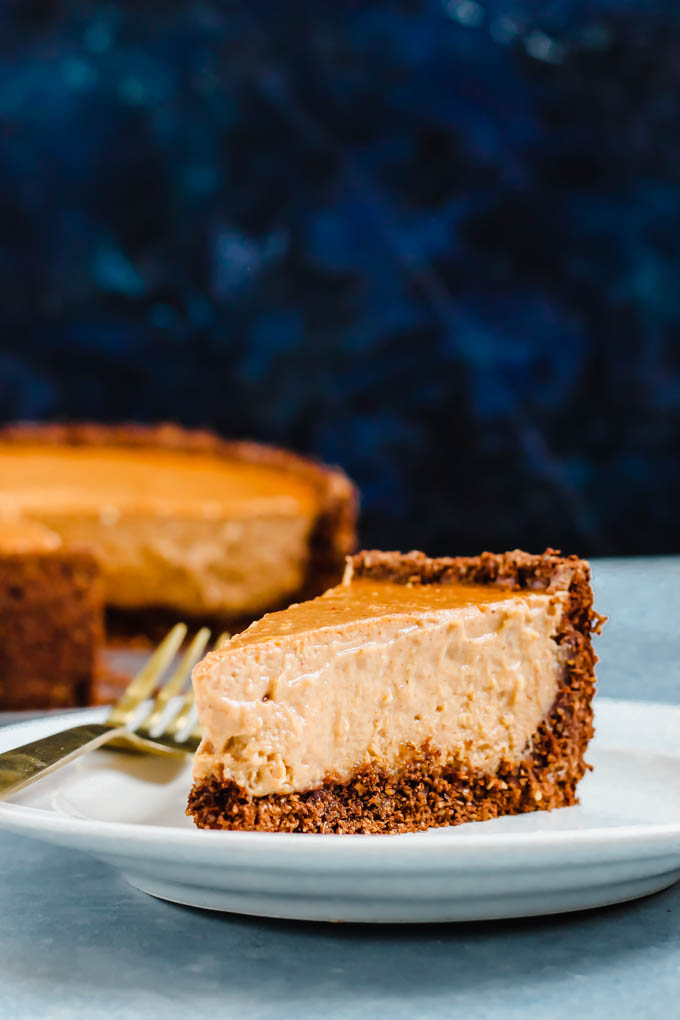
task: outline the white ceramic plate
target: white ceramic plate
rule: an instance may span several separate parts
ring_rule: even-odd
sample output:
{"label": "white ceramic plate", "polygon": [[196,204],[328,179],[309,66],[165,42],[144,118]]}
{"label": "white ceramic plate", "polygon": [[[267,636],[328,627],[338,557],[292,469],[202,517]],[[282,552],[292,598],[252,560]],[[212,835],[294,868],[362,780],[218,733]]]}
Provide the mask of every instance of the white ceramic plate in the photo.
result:
{"label": "white ceramic plate", "polygon": [[[190,782],[190,764],[96,751],[0,804],[0,826],[44,841],[89,852],[119,869],[132,885],[155,896],[198,907],[283,918],[372,922],[439,922],[526,916],[590,908],[631,899],[665,888],[680,878],[680,706],[597,700],[597,735],[587,755],[594,768],[581,784],[578,807],[398,836],[349,836],[198,831],[183,812]],[[80,713],[36,719],[0,729],[0,751],[81,721],[102,719],[102,709],[88,709]]]}

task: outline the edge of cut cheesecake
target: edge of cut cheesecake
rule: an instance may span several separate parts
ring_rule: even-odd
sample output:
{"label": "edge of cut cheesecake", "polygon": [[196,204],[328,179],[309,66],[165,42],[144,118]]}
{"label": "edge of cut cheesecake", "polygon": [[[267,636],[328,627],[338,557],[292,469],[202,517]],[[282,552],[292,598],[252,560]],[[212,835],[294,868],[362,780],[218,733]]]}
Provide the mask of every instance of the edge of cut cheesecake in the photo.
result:
{"label": "edge of cut cheesecake", "polygon": [[587,768],[583,757],[592,734],[592,700],[595,689],[594,665],[596,661],[590,634],[598,631],[604,619],[593,611],[589,564],[575,556],[564,557],[550,548],[540,556],[517,551],[479,556],[431,559],[419,552],[406,553],[363,551],[347,560],[345,579],[365,577],[405,584],[473,583],[498,586],[508,590],[567,593],[564,612],[555,641],[566,649],[565,664],[553,705],[528,744],[520,762],[502,761],[493,773],[473,769],[464,763],[443,761],[439,750],[428,743],[411,748],[399,771],[391,771],[378,764],[362,766],[346,782],[329,773],[321,785],[306,791],[253,797],[227,777],[216,773],[192,787],[187,811],[201,828],[330,833],[398,833],[576,804],[576,788]]}
{"label": "edge of cut cheesecake", "polygon": [[104,615],[103,592],[98,564],[87,551],[62,548],[58,544],[52,550],[39,545],[33,550],[24,547],[21,551],[0,549],[0,708],[12,710],[79,707],[91,703],[95,682],[99,677],[98,654],[104,642]]}
{"label": "edge of cut cheesecake", "polygon": [[[46,424],[26,422],[0,426],[0,441],[29,445],[37,443],[59,446],[111,445],[133,449],[159,449],[178,452],[211,454],[276,469],[309,483],[318,493],[319,507],[309,543],[309,559],[303,584],[293,598],[304,599],[316,596],[339,580],[346,558],[356,547],[356,523],[358,511],[358,494],[356,488],[342,470],[276,447],[245,440],[223,439],[211,431],[187,429],[172,423],[149,425],[128,423],[120,424],[73,423]],[[148,608],[115,610],[111,614],[112,631],[123,634],[163,632],[176,611],[150,606]],[[240,628],[252,619],[251,614],[240,618],[215,614],[214,622]],[[214,620],[210,613],[198,613],[203,618]]]}

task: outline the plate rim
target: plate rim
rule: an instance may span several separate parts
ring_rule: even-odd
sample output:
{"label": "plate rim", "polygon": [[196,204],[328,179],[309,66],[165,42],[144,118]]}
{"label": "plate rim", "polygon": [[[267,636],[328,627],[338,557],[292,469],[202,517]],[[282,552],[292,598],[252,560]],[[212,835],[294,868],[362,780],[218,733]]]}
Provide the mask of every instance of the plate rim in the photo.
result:
{"label": "plate rim", "polygon": [[[659,843],[652,856],[680,851],[674,840],[680,840],[680,822],[608,826],[566,830],[557,829],[534,832],[467,833],[464,839],[454,838],[460,827],[449,827],[448,835],[440,828],[410,833],[384,834],[287,833],[209,830],[75,817],[10,801],[0,801],[0,828],[47,841],[50,834],[87,838],[96,849],[102,852],[118,843],[124,843],[129,848],[153,845],[205,848],[220,846],[226,849],[244,851],[265,845],[281,854],[298,856],[302,844],[311,851],[316,846],[318,852],[330,845],[345,857],[358,854],[364,857],[382,853],[388,844],[397,845],[403,853],[410,846],[414,855],[433,850],[485,854],[511,849],[559,849],[565,853],[571,848],[585,850],[624,842],[632,848],[640,842],[650,851],[650,840]],[[23,730],[48,721],[58,730],[61,722],[89,718],[93,721],[106,714],[108,706],[94,706],[12,722],[0,727],[0,734],[11,732],[20,735]],[[596,706],[625,706],[680,714],[680,704],[653,701],[611,698],[597,696]]]}

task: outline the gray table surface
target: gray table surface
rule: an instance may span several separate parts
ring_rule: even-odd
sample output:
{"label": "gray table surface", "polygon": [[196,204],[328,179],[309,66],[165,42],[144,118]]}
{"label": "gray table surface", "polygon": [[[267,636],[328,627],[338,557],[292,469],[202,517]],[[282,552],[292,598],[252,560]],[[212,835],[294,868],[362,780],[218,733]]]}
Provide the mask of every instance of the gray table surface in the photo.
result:
{"label": "gray table surface", "polygon": [[[367,1017],[564,1018],[680,1017],[680,886],[631,904],[561,917],[459,925],[371,927],[282,922],[202,912],[157,901],[133,889],[103,865],[85,856],[0,833],[0,1017],[54,1018],[231,1016],[242,1018],[279,1017]],[[598,644],[600,692],[607,696],[680,702],[680,558],[597,561],[594,565],[597,607],[612,618]]]}

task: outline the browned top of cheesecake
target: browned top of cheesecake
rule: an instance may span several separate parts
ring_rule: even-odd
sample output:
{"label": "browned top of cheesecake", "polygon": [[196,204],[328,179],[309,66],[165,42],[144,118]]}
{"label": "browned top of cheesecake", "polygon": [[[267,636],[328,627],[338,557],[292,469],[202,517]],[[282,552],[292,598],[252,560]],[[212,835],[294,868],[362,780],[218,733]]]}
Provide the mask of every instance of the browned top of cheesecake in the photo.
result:
{"label": "browned top of cheesecake", "polygon": [[7,511],[15,509],[25,514],[49,512],[98,514],[110,508],[111,513],[139,513],[166,516],[222,518],[225,514],[299,515],[312,516],[316,513],[320,497],[318,487],[309,479],[285,473],[277,467],[209,453],[147,448],[132,449],[110,445],[56,446],[39,442],[18,444],[0,441],[0,507]]}
{"label": "browned top of cheesecake", "polygon": [[58,425],[23,424],[0,429],[0,491],[2,498],[42,507],[47,503],[72,509],[118,500],[131,507],[139,505],[161,513],[175,507],[191,513],[211,504],[217,507],[251,506],[253,513],[262,512],[265,501],[306,512],[323,511],[332,500],[340,500],[354,510],[354,488],[343,473],[286,451],[249,442],[223,440],[209,432],[182,429],[173,425],[148,426]]}
{"label": "browned top of cheesecake", "polygon": [[283,638],[364,621],[378,620],[389,616],[411,616],[419,620],[440,611],[487,607],[506,601],[527,601],[530,593],[472,583],[459,582],[422,584],[414,582],[379,579],[368,576],[359,576],[345,581],[312,601],[295,604],[282,611],[268,614],[240,634],[235,635],[231,642],[232,649],[267,641],[277,641]]}

